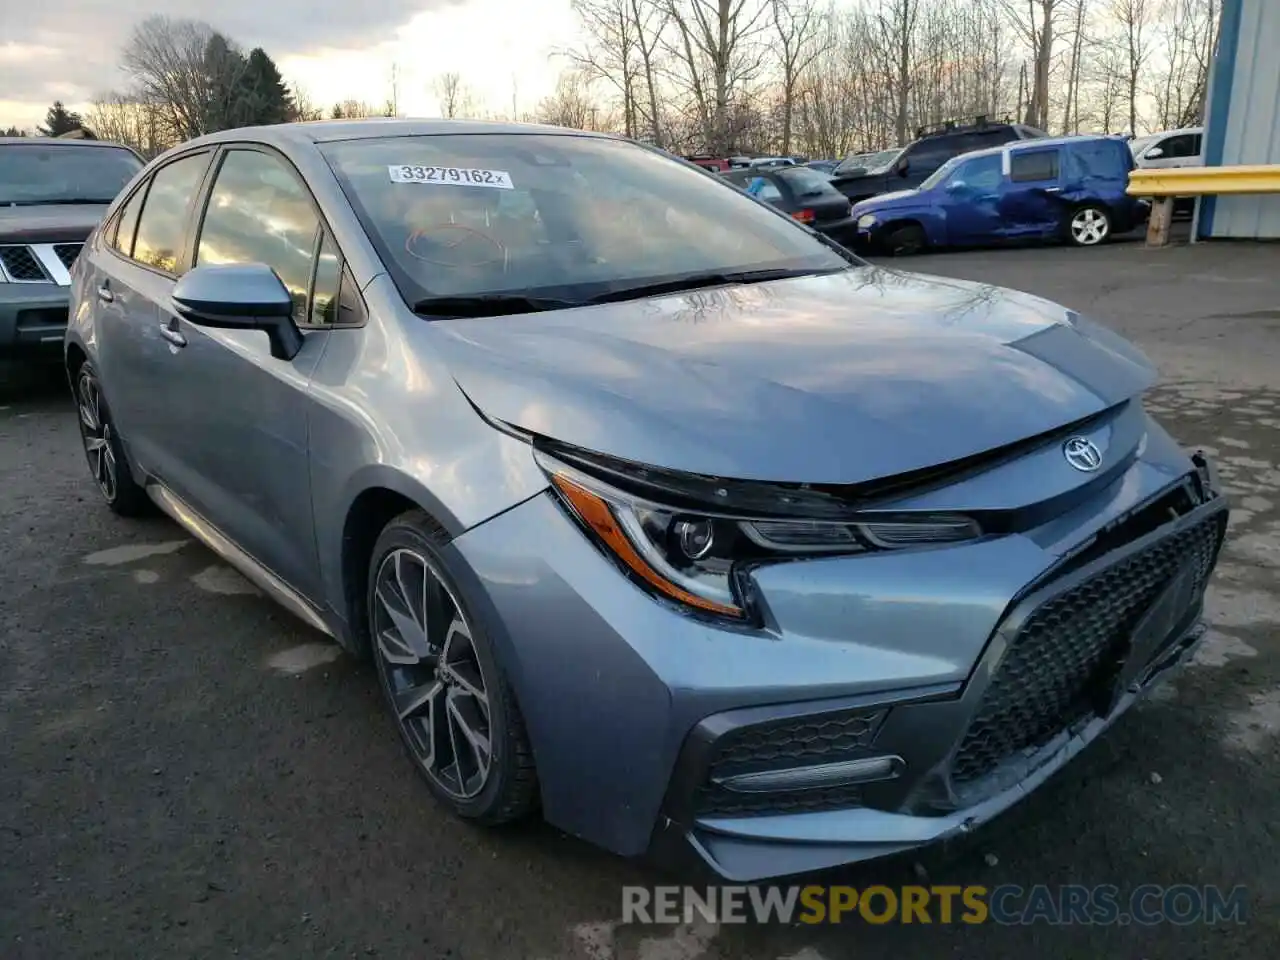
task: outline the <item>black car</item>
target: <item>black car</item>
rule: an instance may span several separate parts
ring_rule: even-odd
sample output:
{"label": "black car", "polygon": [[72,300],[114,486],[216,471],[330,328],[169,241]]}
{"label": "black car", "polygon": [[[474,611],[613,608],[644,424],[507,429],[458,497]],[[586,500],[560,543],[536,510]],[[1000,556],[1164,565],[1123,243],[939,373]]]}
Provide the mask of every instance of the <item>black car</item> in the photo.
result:
{"label": "black car", "polygon": [[144,165],[140,157],[129,148],[104,141],[25,137],[0,139],[0,357],[36,353],[59,358],[67,323],[70,282],[69,271],[84,243],[116,195]]}
{"label": "black car", "polygon": [[789,214],[795,219],[844,244],[853,243],[856,226],[850,214],[851,202],[832,186],[829,176],[806,166],[780,166],[776,167],[757,167],[731,170],[724,174],[724,179],[762,200]]}
{"label": "black car", "polygon": [[1046,137],[1045,132],[1023,124],[1012,122],[990,122],[984,117],[979,117],[964,125],[949,121],[936,127],[917,130],[917,138],[904,148],[850,158],[835,169],[831,183],[854,203],[880,194],[916,188],[943,164],[954,156],[1003,144],[1010,141]]}

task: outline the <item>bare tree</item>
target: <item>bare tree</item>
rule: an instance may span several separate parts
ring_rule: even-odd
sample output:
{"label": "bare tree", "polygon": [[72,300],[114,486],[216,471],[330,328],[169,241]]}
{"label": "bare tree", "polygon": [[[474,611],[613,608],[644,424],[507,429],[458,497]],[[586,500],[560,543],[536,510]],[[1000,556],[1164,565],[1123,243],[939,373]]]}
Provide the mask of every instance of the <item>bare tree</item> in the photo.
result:
{"label": "bare tree", "polygon": [[589,39],[585,48],[569,51],[567,55],[589,78],[602,80],[614,87],[621,100],[625,136],[634,137],[637,125],[636,92],[638,77],[637,38],[629,0],[573,0],[572,6]]}
{"label": "bare tree", "polygon": [[1085,26],[1087,6],[1087,0],[1076,0],[1071,37],[1070,55],[1068,63],[1066,93],[1063,111],[1062,133],[1067,134],[1079,130],[1080,121],[1079,108],[1083,53],[1086,40]]}
{"label": "bare tree", "polygon": [[765,53],[759,41],[768,24],[768,5],[762,0],[665,0],[675,34],[668,48],[679,65],[678,80],[692,98],[707,148],[725,153],[733,149],[738,138],[741,112],[735,113],[735,96],[763,72]]}
{"label": "bare tree", "polygon": [[335,104],[330,110],[330,119],[358,119],[384,117],[391,117],[395,115],[394,105],[389,101],[379,106],[363,100],[347,99]]}
{"label": "bare tree", "polygon": [[1032,77],[1030,94],[1026,107],[1025,121],[1030,125],[1047,128],[1049,124],[1050,80],[1057,26],[1066,6],[1065,0],[1001,0],[1010,21],[1027,46],[1032,61]]}
{"label": "bare tree", "polygon": [[562,71],[558,78],[554,93],[540,102],[535,115],[539,122],[565,127],[588,130],[597,129],[599,109],[592,96],[590,75],[587,70],[579,68]]}
{"label": "bare tree", "polygon": [[324,119],[323,110],[314,103],[307,91],[297,84],[292,84],[290,88],[291,94],[296,107],[298,119],[302,121],[312,121]]}
{"label": "bare tree", "polygon": [[186,140],[228,126],[229,94],[246,62],[231,41],[201,21],[178,19],[155,15],[145,19],[135,28],[122,53],[122,66],[133,82],[138,100],[152,105],[158,112],[158,118],[174,141]]}
{"label": "bare tree", "polygon": [[471,96],[459,72],[446,72],[439,75],[434,82],[434,88],[441,113],[444,117],[452,119],[473,111]]}
{"label": "bare tree", "polygon": [[165,124],[161,122],[155,106],[120,93],[107,93],[94,100],[86,113],[85,120],[101,139],[122,143],[131,147],[148,159],[158,155],[174,143],[166,134]]}
{"label": "bare tree", "polygon": [[645,94],[645,104],[640,109],[645,115],[649,125],[651,139],[655,146],[664,147],[662,116],[662,106],[658,91],[659,83],[658,72],[660,67],[658,49],[669,23],[669,9],[666,4],[652,0],[627,0],[627,8],[634,32],[636,51],[639,57],[639,68]]}
{"label": "bare tree", "polygon": [[1150,54],[1150,30],[1153,5],[1152,0],[1109,0],[1108,11],[1119,27],[1120,35],[1119,42],[1123,51],[1125,94],[1128,111],[1128,131],[1136,135],[1138,131],[1138,113],[1139,81]]}
{"label": "bare tree", "polygon": [[1154,100],[1160,127],[1168,129],[1189,126],[1202,122],[1209,70],[1216,47],[1221,10],[1220,0],[1165,0],[1159,11],[1159,27],[1161,54],[1151,91]]}
{"label": "bare tree", "polygon": [[778,58],[781,71],[781,111],[782,115],[781,152],[784,156],[791,152],[793,120],[797,87],[802,76],[824,51],[822,44],[826,37],[823,14],[815,9],[810,0],[771,0],[773,25],[778,37]]}

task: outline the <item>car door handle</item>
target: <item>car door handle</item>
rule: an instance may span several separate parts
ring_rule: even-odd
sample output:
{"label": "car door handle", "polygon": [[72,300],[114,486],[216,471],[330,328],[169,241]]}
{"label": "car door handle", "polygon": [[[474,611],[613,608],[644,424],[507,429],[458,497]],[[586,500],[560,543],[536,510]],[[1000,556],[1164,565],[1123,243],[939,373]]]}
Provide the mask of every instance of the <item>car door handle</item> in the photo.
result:
{"label": "car door handle", "polygon": [[162,337],[178,348],[187,346],[187,340],[181,332],[162,323],[160,330]]}
{"label": "car door handle", "polygon": [[1044,188],[1044,192],[1049,193],[1058,193],[1061,191],[1061,187],[1047,187],[1049,188]]}
{"label": "car door handle", "polygon": [[106,285],[102,285],[97,288],[97,296],[101,301],[109,303],[114,300],[114,295]]}

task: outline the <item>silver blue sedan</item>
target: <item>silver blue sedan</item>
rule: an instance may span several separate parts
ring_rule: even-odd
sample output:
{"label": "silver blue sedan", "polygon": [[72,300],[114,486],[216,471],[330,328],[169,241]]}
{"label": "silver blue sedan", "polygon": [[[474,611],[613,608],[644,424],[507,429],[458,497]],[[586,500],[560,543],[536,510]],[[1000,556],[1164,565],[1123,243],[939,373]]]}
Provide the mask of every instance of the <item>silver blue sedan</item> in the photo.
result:
{"label": "silver blue sedan", "polygon": [[367,119],[234,130],[184,144],[151,162],[118,197],[76,263],[65,355],[90,470],[107,506],[125,516],[158,506],[307,622],[373,663],[408,754],[441,805],[462,817],[496,825],[540,811],[555,826],[623,855],[695,856],[728,878],[751,880],[866,859],[965,833],[1027,795],[1190,654],[1228,515],[1209,462],[1182,450],[1142,409],[1154,369],[1134,348],[1081,315],[1012,290],[878,269],[721,180],[656,150],[610,137],[545,127]]}

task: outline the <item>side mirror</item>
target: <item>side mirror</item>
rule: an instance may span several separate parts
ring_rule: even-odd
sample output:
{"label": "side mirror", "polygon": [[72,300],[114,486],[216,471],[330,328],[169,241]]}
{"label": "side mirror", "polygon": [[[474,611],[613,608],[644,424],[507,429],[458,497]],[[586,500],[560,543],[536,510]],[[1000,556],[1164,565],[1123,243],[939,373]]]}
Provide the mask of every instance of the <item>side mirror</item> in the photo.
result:
{"label": "side mirror", "polygon": [[945,187],[946,191],[950,193],[959,193],[968,190],[968,185],[966,182],[958,180],[952,180],[947,183]]}
{"label": "side mirror", "polygon": [[1163,148],[1157,146],[1150,149],[1145,153],[1144,158],[1149,159],[1157,159],[1163,156],[1164,152]]}
{"label": "side mirror", "polygon": [[908,160],[904,158],[898,162],[896,169],[897,174],[901,177],[906,177],[910,171],[910,164]]}
{"label": "side mirror", "polygon": [[290,361],[301,349],[303,338],[292,318],[294,305],[290,294],[274,271],[263,263],[223,264],[197,266],[179,279],[171,296],[176,312],[190,323],[211,328],[261,330],[268,334],[272,357]]}

